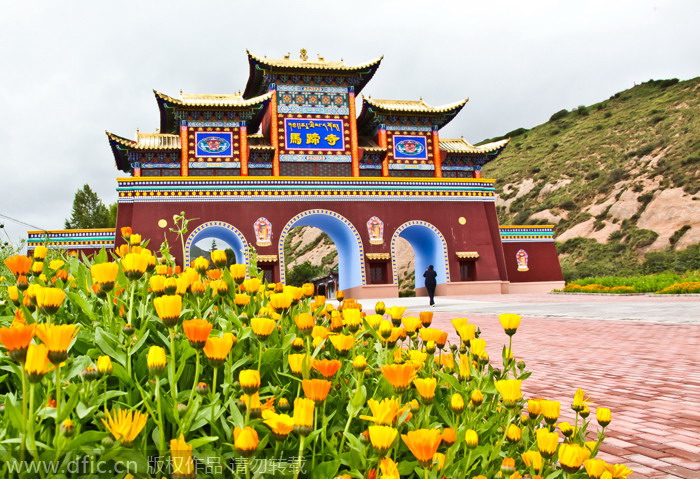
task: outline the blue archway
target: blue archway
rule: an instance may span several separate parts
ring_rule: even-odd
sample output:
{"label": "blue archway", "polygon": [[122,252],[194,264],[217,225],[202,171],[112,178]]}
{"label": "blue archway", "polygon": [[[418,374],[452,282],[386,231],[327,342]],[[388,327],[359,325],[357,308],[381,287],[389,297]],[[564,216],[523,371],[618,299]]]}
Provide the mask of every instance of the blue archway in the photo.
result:
{"label": "blue archway", "polygon": [[391,254],[393,278],[393,283],[398,285],[398,273],[396,253],[396,244],[399,237],[407,240],[413,249],[415,258],[415,289],[424,287],[423,273],[428,266],[432,264],[437,274],[437,284],[450,282],[448,254],[446,241],[441,232],[433,225],[425,221],[415,220],[404,223],[398,227],[391,238]]}
{"label": "blue archway", "polygon": [[240,264],[248,264],[248,253],[249,245],[243,234],[235,227],[227,223],[220,221],[211,221],[202,224],[193,230],[188,237],[185,244],[185,253],[184,263],[185,267],[190,266],[192,246],[204,239],[218,239],[230,245],[236,256],[236,262]]}
{"label": "blue archway", "polygon": [[364,249],[359,233],[349,220],[337,213],[327,210],[315,209],[303,212],[292,218],[285,226],[279,235],[278,252],[281,282],[285,282],[285,270],[284,243],[287,235],[292,228],[300,226],[312,226],[320,229],[332,239],[338,251],[339,271],[339,289],[344,290],[367,284],[364,261]]}

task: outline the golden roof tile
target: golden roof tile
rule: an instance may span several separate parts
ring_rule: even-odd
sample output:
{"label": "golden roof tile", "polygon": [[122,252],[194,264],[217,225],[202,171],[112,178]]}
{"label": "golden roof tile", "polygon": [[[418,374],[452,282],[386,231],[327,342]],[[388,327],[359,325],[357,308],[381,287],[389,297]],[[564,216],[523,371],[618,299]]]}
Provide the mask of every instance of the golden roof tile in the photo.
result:
{"label": "golden roof tile", "polygon": [[455,102],[437,107],[430,106],[421,99],[417,101],[413,100],[398,100],[376,99],[363,96],[363,101],[372,106],[378,109],[401,112],[412,113],[444,113],[456,110],[461,108],[470,100],[468,98]]}
{"label": "golden roof tile", "polygon": [[319,55],[317,60],[310,60],[305,50],[301,51],[300,59],[291,59],[289,54],[282,59],[275,59],[261,58],[246,50],[249,58],[261,64],[272,67],[291,69],[326,70],[347,71],[356,71],[363,70],[378,65],[384,57],[382,56],[365,63],[358,65],[350,66],[345,64],[342,60],[338,61],[328,61]]}
{"label": "golden roof tile", "polygon": [[137,139],[135,141],[121,137],[109,132],[105,132],[110,140],[129,148],[141,150],[177,150],[181,148],[181,144],[179,135],[172,134],[152,133],[144,133],[137,131],[136,134]]}
{"label": "golden roof tile", "polygon": [[466,252],[456,252],[456,256],[460,259],[478,259],[479,257],[479,253],[477,252],[470,251]]}
{"label": "golden roof tile", "polygon": [[273,91],[245,100],[240,92],[229,94],[181,94],[182,99],[177,99],[163,93],[153,90],[157,97],[169,103],[185,107],[216,107],[243,108],[256,105],[268,100],[273,96]]}
{"label": "golden roof tile", "polygon": [[462,138],[458,139],[446,139],[440,138],[440,149],[449,153],[466,153],[470,154],[489,153],[504,148],[510,140],[506,139],[478,146],[474,146],[472,145]]}

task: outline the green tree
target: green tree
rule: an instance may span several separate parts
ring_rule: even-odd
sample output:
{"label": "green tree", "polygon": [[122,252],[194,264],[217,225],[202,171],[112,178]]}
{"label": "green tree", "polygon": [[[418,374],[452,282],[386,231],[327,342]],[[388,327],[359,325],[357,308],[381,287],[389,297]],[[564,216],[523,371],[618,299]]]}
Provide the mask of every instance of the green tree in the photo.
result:
{"label": "green tree", "polygon": [[308,261],[305,262],[300,264],[293,268],[287,271],[286,279],[286,283],[295,286],[301,286],[305,283],[309,282],[310,280],[320,276],[323,274],[323,266],[314,266]]}
{"label": "green tree", "polygon": [[72,209],[71,217],[65,221],[65,228],[70,229],[101,228],[106,228],[115,227],[115,223],[111,221],[109,211],[105,205],[95,192],[86,184],[75,193]]}

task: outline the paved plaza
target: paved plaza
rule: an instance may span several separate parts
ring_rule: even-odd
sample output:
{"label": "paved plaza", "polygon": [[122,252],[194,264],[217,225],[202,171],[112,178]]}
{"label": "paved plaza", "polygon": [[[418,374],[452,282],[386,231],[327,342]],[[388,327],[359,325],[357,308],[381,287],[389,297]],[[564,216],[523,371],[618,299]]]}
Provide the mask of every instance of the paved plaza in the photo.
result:
{"label": "paved plaza", "polygon": [[[452,331],[450,318],[467,317],[481,329],[492,358],[499,358],[506,339],[496,314],[507,312],[523,314],[523,320],[514,340],[514,352],[517,358],[523,359],[533,374],[524,384],[525,397],[542,397],[562,401],[562,420],[573,422],[573,412],[568,408],[576,388],[584,388],[596,406],[611,407],[613,419],[599,457],[609,462],[624,463],[635,471],[633,478],[700,478],[700,297],[678,297],[568,295],[507,295],[452,298],[436,298],[434,325]],[[428,310],[426,298],[386,299],[386,305],[405,305],[413,312]],[[367,306],[374,303],[365,299]]]}

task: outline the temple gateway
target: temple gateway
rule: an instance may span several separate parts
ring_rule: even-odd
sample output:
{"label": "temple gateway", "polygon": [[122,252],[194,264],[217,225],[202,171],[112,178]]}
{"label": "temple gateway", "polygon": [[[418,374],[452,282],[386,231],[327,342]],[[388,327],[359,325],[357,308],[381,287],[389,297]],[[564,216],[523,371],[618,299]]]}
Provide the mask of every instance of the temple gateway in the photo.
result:
{"label": "temple gateway", "polygon": [[[118,227],[130,226],[156,246],[166,237],[173,247],[180,242],[171,230],[174,216],[183,212],[192,220],[183,253],[176,246],[172,251],[180,265],[189,266],[193,245],[205,239],[218,239],[232,246],[238,262],[247,262],[249,248],[255,247],[258,264],[269,281],[285,282],[284,240],[294,226],[314,226],[328,234],[338,249],[338,288],[355,298],[392,297],[399,295],[396,252],[398,237],[409,241],[415,254],[417,294],[425,294],[422,272],[432,263],[437,273],[437,295],[541,292],[564,286],[551,226],[499,226],[495,205],[494,180],[481,178],[481,168],[507,147],[508,139],[475,147],[463,139],[440,138],[440,130],[462,110],[468,99],[434,107],[422,101],[389,100],[360,95],[377,70],[383,58],[352,66],[322,58],[311,59],[303,49],[299,58],[270,59],[247,52],[250,75],[242,92],[229,94],[183,94],[176,97],[154,90],[160,114],[160,127],[156,133],[137,132],[134,139],[106,133],[118,168],[125,176],[118,178]],[[113,230],[28,231],[30,252],[38,244],[90,252],[102,247],[113,248],[124,241]]]}

